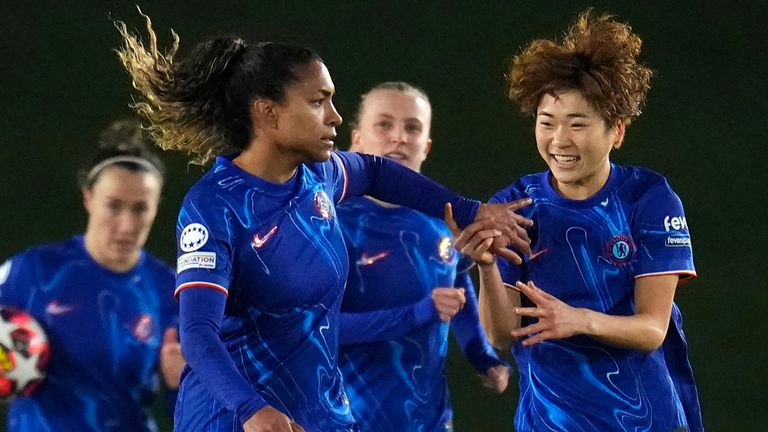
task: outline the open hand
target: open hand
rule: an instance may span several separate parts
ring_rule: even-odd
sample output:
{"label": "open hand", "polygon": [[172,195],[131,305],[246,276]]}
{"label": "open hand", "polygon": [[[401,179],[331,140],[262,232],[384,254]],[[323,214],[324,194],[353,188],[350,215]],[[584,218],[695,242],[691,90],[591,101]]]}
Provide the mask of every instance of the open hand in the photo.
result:
{"label": "open hand", "polygon": [[586,326],[584,309],[573,308],[560,300],[537,287],[533,282],[523,283],[518,281],[515,286],[524,295],[536,305],[536,307],[515,307],[513,312],[521,316],[537,318],[539,322],[511,331],[514,337],[530,336],[522,342],[523,345],[530,346],[549,339],[560,339],[583,333]]}

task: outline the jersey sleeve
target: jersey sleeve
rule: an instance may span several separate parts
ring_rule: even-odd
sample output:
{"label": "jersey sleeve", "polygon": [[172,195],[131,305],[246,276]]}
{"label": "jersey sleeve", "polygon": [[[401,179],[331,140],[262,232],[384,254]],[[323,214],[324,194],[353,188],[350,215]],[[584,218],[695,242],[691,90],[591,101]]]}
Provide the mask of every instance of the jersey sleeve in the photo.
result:
{"label": "jersey sleeve", "polygon": [[433,304],[432,297],[428,296],[417,302],[409,305],[387,309],[362,312],[341,312],[339,320],[339,344],[344,345],[396,339],[415,329],[431,324],[439,322],[439,315]]}
{"label": "jersey sleeve", "polygon": [[256,412],[268,404],[242,376],[236,368],[230,356],[219,337],[227,297],[220,292],[213,290],[185,290],[180,293],[180,332],[182,352],[189,366],[214,397],[228,409],[234,412],[239,423],[243,424]]}
{"label": "jersey sleeve", "polygon": [[634,270],[635,278],[657,275],[672,274],[678,274],[683,279],[690,279],[696,276],[693,260],[690,234],[681,201],[665,181],[661,184],[651,189],[640,199],[633,224],[633,235],[637,242],[636,255],[634,259]]}
{"label": "jersey sleeve", "polygon": [[[177,222],[177,249],[176,288],[173,296],[177,298],[182,290],[192,287],[202,287],[211,288],[228,294],[229,285],[232,279],[232,271],[233,235],[229,221],[230,211],[228,207],[219,205],[215,206],[208,205],[213,197],[202,197],[198,199],[193,199],[188,196],[183,203]],[[203,195],[198,192],[197,196]]]}
{"label": "jersey sleeve", "polygon": [[377,156],[350,152],[338,152],[334,154],[343,165],[343,170],[346,180],[343,197],[367,195],[393,204],[405,206],[439,219],[443,218],[444,207],[445,203],[452,203],[454,216],[458,224],[463,227],[468,225],[473,221],[481,202],[460,196],[421,174],[388,159]]}
{"label": "jersey sleeve", "polygon": [[29,307],[28,303],[34,296],[32,295],[37,284],[36,270],[34,262],[35,258],[29,253],[23,253],[6,260],[0,267],[0,304],[25,309]]}
{"label": "jersey sleeve", "polygon": [[480,323],[477,302],[477,298],[471,278],[468,272],[461,272],[456,275],[455,287],[465,289],[466,303],[459,313],[452,319],[450,325],[458,343],[465,355],[478,373],[485,374],[491,367],[499,365],[507,365],[498,356],[491,345]]}

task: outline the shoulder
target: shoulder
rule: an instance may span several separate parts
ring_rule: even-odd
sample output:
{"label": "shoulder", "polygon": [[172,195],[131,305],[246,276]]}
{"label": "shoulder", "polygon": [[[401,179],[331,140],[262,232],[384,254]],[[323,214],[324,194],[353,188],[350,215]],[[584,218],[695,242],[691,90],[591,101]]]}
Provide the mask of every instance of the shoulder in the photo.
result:
{"label": "shoulder", "polygon": [[143,264],[145,268],[152,273],[160,277],[167,278],[174,278],[174,270],[164,261],[145,251],[145,258]]}
{"label": "shoulder", "polygon": [[546,181],[548,172],[547,171],[525,175],[506,187],[498,191],[491,197],[490,202],[508,202],[520,199],[534,196],[541,188],[542,182]]}
{"label": "shoulder", "polygon": [[631,200],[640,203],[661,198],[665,196],[676,196],[666,177],[656,171],[643,167],[614,165],[614,169],[618,169],[621,180],[619,188],[623,195],[629,195]]}
{"label": "shoulder", "polygon": [[81,241],[81,237],[75,237],[62,242],[41,244],[30,248],[23,251],[9,259],[15,262],[38,263],[53,266],[58,266],[67,261],[82,257],[83,253]]}

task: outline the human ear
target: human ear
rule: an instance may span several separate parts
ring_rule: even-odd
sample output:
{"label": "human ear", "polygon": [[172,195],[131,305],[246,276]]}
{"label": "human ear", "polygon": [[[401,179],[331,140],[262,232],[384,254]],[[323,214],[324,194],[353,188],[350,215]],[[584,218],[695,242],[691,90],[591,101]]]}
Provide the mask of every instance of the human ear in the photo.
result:
{"label": "human ear", "polygon": [[258,99],[253,102],[251,111],[253,124],[254,124],[254,130],[265,128],[278,129],[278,118],[279,116],[274,101],[267,99]]}
{"label": "human ear", "polygon": [[619,119],[615,127],[616,129],[616,140],[612,147],[615,149],[619,149],[623,143],[623,141],[625,134],[626,127],[626,123],[624,119]]}

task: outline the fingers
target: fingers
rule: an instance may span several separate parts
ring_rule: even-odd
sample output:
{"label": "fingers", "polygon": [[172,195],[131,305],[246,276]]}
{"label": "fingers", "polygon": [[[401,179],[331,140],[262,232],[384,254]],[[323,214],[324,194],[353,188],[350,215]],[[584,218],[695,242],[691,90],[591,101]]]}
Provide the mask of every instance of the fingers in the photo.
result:
{"label": "fingers", "polygon": [[500,236],[503,233],[496,228],[496,223],[491,219],[484,219],[472,223],[463,230],[460,230],[456,232],[452,232],[455,238],[454,243],[455,248],[459,250],[478,236],[483,239],[490,237]]}
{"label": "fingers", "polygon": [[447,322],[461,310],[466,302],[465,292],[464,288],[435,288],[432,292],[432,300],[442,322]]}
{"label": "fingers", "polygon": [[504,246],[500,247],[500,248],[496,245],[492,243],[490,250],[491,252],[496,254],[502,257],[515,264],[515,265],[519,265],[523,263],[522,257],[520,255]]}
{"label": "fingers", "polygon": [[444,205],[444,220],[449,229],[454,236],[459,235],[457,234],[461,232],[453,216],[452,210],[452,206],[449,202]]}
{"label": "fingers", "polygon": [[[531,198],[525,198],[519,200],[513,201],[509,203],[507,203],[507,208],[512,211],[516,211],[533,203]],[[533,222],[531,221],[529,222],[532,223],[528,226],[533,226]]]}
{"label": "fingers", "polygon": [[163,344],[174,344],[179,342],[178,331],[175,327],[170,327],[165,330],[163,337]]}
{"label": "fingers", "polygon": [[295,422],[291,421],[290,425],[291,429],[292,432],[305,432],[303,428],[298,424]]}

